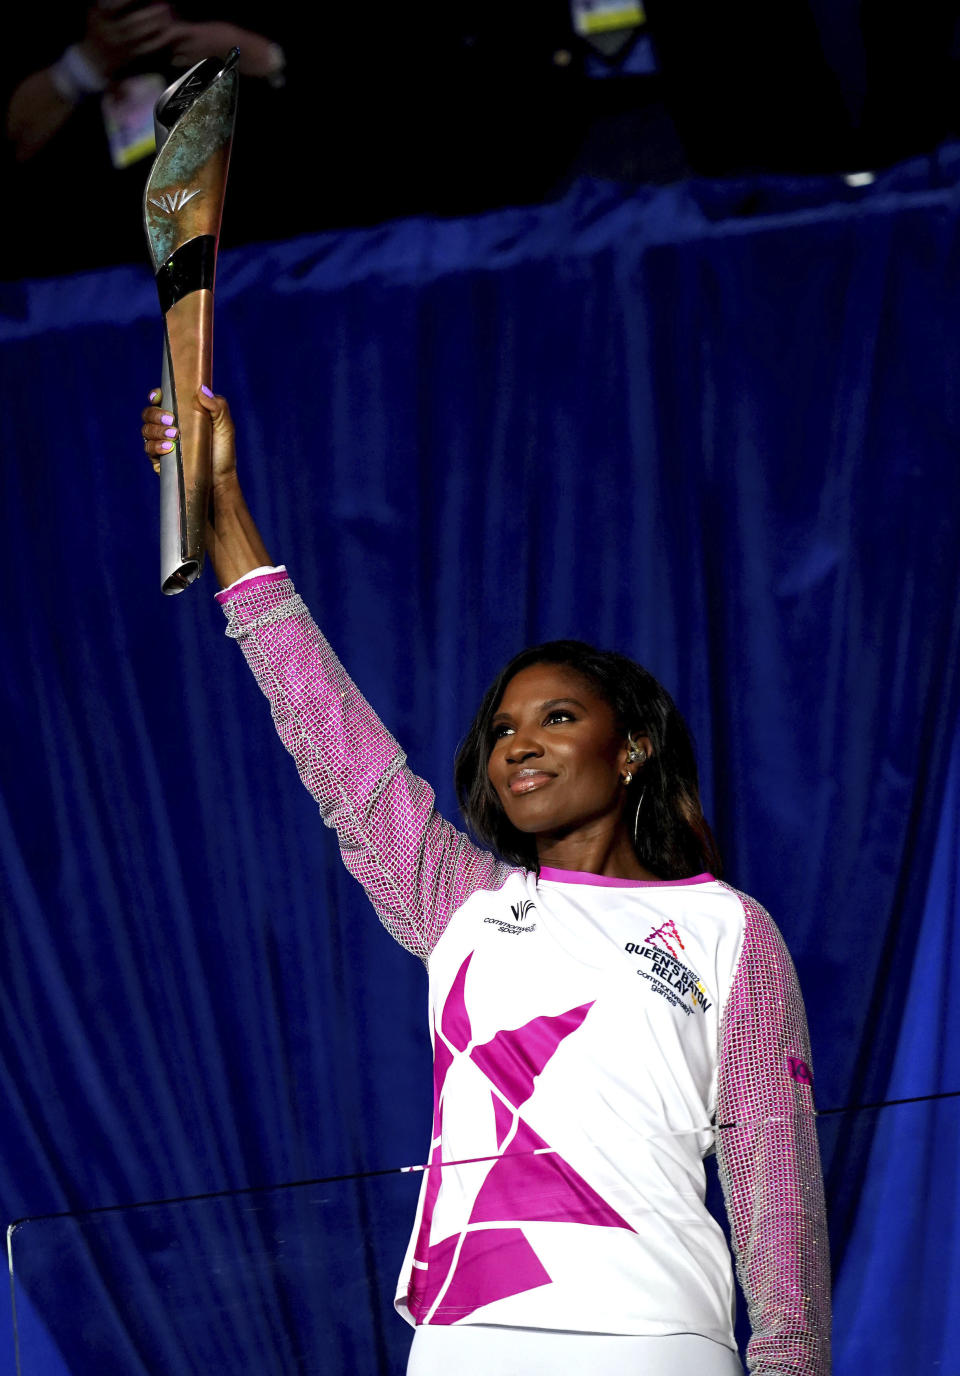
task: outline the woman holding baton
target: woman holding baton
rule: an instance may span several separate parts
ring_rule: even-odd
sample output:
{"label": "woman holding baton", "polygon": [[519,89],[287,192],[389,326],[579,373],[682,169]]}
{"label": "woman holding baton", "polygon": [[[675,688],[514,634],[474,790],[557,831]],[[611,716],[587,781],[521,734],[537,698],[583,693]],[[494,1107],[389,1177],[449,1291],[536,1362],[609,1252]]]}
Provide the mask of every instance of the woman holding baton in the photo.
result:
{"label": "woman holding baton", "polygon": [[[733,1273],[725,1238],[705,1207],[704,1155],[717,1151],[736,1263],[753,1325],[747,1363],[753,1376],[827,1376],[829,1372],[829,1267],[805,1015],[790,956],[764,908],[719,880],[719,858],[701,808],[691,741],[676,707],[655,679],[632,661],[570,640],[525,650],[501,671],[484,698],[455,762],[457,793],[475,843],[436,813],[431,792],[354,686],[294,590],[285,568],[273,565],[240,492],[230,411],[222,398],[200,393],[214,432],[213,520],[208,541],[230,637],[237,641],[269,701],[279,735],[384,925],[429,971],[435,1090],[431,1151],[395,1307],[415,1328],[407,1376],[590,1373],[595,1376],[734,1376],[742,1371],[733,1338]],[[143,439],[154,466],[176,436],[176,419],[153,404],[143,412]]]}

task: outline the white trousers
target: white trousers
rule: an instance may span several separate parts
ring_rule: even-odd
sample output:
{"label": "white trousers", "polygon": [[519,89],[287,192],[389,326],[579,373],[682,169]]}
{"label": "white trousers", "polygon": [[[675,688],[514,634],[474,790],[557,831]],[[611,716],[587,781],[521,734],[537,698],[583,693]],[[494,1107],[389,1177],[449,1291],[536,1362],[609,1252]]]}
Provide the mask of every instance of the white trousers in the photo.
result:
{"label": "white trousers", "polygon": [[416,1327],[407,1368],[407,1376],[743,1376],[743,1368],[735,1351],[698,1335],[680,1334],[661,1337],[598,1334],[482,1325]]}

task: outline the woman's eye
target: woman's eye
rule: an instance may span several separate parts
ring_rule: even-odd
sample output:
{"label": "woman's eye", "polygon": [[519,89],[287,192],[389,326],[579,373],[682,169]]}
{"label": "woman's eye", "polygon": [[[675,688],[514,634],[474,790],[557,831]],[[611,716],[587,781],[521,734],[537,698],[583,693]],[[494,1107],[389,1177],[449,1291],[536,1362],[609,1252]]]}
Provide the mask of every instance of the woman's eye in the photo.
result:
{"label": "woman's eye", "polygon": [[560,721],[570,721],[574,720],[573,714],[565,709],[556,709],[548,714],[545,720],[548,723]]}
{"label": "woman's eye", "polygon": [[511,729],[508,725],[502,723],[493,727],[492,732],[492,739],[495,741],[500,739],[510,733]]}

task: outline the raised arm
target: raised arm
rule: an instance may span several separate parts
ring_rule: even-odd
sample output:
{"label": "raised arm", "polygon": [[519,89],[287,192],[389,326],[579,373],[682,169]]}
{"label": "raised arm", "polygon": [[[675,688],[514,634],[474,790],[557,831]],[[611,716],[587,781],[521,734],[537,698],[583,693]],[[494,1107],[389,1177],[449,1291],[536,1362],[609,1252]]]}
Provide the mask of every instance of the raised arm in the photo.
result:
{"label": "raised arm", "polygon": [[776,926],[762,907],[740,894],[745,910],[744,942],[733,985],[721,1023],[718,1085],[717,1154],[739,1277],[748,1305],[752,1334],[746,1354],[750,1376],[830,1376],[830,1272],[824,1196],[813,1107],[810,1048],[805,1013],[792,961]]}
{"label": "raised arm", "polygon": [[[237,476],[232,422],[224,399],[198,394],[197,403],[210,412],[214,427],[213,517],[207,545],[223,591],[218,596],[228,618],[227,634],[237,640],[271,708],[277,730],[328,825],[336,829],[345,865],[364,887],[382,922],[399,942],[426,961],[452,913],[478,888],[499,888],[512,871],[476,846],[435,812],[433,790],[406,767],[405,754],[357,690],[283,571],[245,578],[251,570],[272,563],[241,493]],[[169,440],[163,414],[153,405],[143,413],[145,449],[155,462]]]}

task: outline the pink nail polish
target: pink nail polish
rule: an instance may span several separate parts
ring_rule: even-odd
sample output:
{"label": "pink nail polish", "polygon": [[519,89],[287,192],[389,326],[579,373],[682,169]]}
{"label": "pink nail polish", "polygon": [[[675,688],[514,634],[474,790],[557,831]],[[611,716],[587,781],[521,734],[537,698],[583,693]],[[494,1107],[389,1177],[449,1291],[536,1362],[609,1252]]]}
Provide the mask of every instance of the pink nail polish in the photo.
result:
{"label": "pink nail polish", "polygon": [[174,420],[173,414],[162,413],[160,417],[161,423],[165,425],[172,425]]}
{"label": "pink nail polish", "polygon": [[173,449],[173,445],[171,441],[166,441],[160,444],[160,448],[161,452],[168,452]]}
{"label": "pink nail polish", "polygon": [[213,391],[205,385],[201,385],[201,392],[208,397],[212,398],[214,395]]}
{"label": "pink nail polish", "polygon": [[173,438],[176,436],[177,432],[176,428],[172,427],[166,429],[164,433],[169,438]]}

